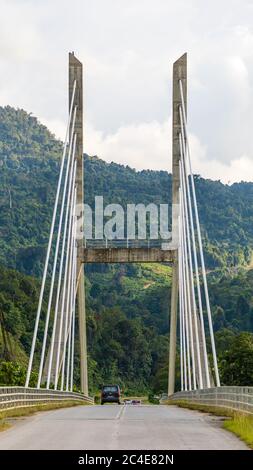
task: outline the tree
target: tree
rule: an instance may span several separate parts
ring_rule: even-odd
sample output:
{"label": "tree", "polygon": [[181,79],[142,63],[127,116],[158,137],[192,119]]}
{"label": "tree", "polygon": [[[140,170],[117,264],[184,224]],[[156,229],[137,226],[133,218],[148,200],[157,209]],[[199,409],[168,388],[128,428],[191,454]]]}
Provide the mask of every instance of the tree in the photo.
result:
{"label": "tree", "polygon": [[242,295],[241,294],[238,298],[237,302],[236,311],[237,314],[242,317],[248,315],[249,311],[250,311],[250,307],[248,302],[246,298]]}
{"label": "tree", "polygon": [[[16,362],[10,362],[4,361],[0,363],[0,385],[4,386],[8,385],[9,386],[24,386],[26,377],[26,372],[27,368],[24,366]],[[32,371],[30,383],[30,386],[35,387],[37,382],[37,378],[38,374]]]}
{"label": "tree", "polygon": [[225,313],[222,307],[218,306],[215,311],[213,315],[213,322],[214,330],[216,331],[225,326],[226,319],[225,318]]}
{"label": "tree", "polygon": [[224,385],[253,386],[253,334],[244,332],[234,337],[231,344],[229,349],[225,351],[223,356],[220,361],[220,368],[221,380]]}

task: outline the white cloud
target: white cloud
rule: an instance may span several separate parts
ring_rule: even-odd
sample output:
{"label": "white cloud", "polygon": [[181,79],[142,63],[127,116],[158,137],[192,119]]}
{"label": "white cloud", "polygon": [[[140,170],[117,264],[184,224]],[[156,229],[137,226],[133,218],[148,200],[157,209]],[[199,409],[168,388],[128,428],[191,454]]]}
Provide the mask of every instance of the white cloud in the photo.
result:
{"label": "white cloud", "polygon": [[243,179],[252,180],[253,144],[252,134],[253,106],[253,2],[248,0],[214,0],[207,3],[200,0],[180,0],[173,2],[162,0],[92,0],[73,0],[70,7],[69,0],[0,0],[1,6],[0,27],[0,103],[22,107],[35,114],[59,136],[64,137],[67,106],[67,52],[73,49],[84,63],[84,71],[86,152],[98,154],[103,158],[129,164],[138,168],[171,168],[171,131],[169,127],[171,112],[171,78],[173,61],[187,50],[189,54],[189,123],[194,149],[193,155],[195,171],[209,177],[232,181]]}
{"label": "white cloud", "polygon": [[9,66],[15,62],[17,65],[24,61],[31,61],[37,58],[39,53],[41,53],[43,48],[41,40],[41,36],[38,29],[38,24],[37,17],[42,8],[38,6],[36,14],[34,14],[33,9],[30,8],[29,2],[17,1],[1,0],[0,33],[0,53],[1,61],[5,60]]}
{"label": "white cloud", "polygon": [[54,134],[56,138],[61,140],[64,141],[66,136],[66,125],[63,121],[55,119],[49,119],[41,117],[40,122],[44,125]]}
{"label": "white cloud", "polygon": [[85,137],[85,151],[89,154],[99,156],[108,162],[113,161],[122,164],[127,164],[137,169],[148,169],[152,168],[159,169],[163,169],[171,171],[171,135],[170,131],[171,123],[167,122],[160,124],[156,121],[149,123],[143,123],[121,127],[113,134],[103,135],[103,133],[95,130],[90,126],[87,126]]}
{"label": "white cloud", "polygon": [[[117,130],[116,133],[106,135],[87,125],[85,136],[85,150],[88,154],[98,156],[108,162],[112,161],[120,164],[129,165],[137,170],[146,169],[164,170],[171,171],[172,154],[171,149],[171,119],[161,124],[157,122],[144,123],[122,127]],[[231,183],[235,181],[251,181],[253,173],[253,160],[245,155],[228,162],[223,162],[216,159],[207,159],[207,147],[201,144],[198,138],[194,134],[189,134],[190,142],[192,166],[194,173],[200,174],[204,177],[217,180],[219,179],[225,183]]]}
{"label": "white cloud", "polygon": [[252,181],[253,169],[253,159],[245,155],[243,155],[238,158],[225,162],[215,159],[208,159],[206,153],[206,148],[201,145],[196,136],[190,135],[191,146],[191,154],[192,166],[194,173],[199,174],[207,179],[220,180],[224,183],[229,184],[238,181]]}

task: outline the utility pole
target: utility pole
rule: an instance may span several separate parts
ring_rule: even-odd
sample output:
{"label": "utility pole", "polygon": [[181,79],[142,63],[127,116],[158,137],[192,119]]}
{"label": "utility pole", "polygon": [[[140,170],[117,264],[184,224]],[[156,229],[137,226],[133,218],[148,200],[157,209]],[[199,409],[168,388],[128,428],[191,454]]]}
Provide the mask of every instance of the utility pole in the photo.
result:
{"label": "utility pole", "polygon": [[179,275],[178,270],[178,243],[179,239],[178,232],[179,198],[180,177],[179,170],[180,151],[179,136],[181,126],[180,125],[180,115],[179,110],[181,102],[179,80],[182,81],[185,104],[185,109],[187,109],[186,105],[187,95],[187,55],[186,53],[173,64],[173,110],[172,149],[172,220],[172,232],[175,239],[171,241],[175,250],[172,277],[171,304],[170,329],[169,362],[168,393],[169,396],[173,394],[175,390],[175,369],[176,361],[177,319],[178,297],[178,279]]}
{"label": "utility pole", "polygon": [[[77,204],[80,209],[82,207],[78,214],[78,218],[83,217],[84,191],[83,166],[83,69],[82,64],[75,56],[73,52],[69,54],[69,108],[70,106],[74,82],[76,82],[76,88],[74,104],[77,108],[74,132],[76,133],[76,163],[77,161],[76,174]],[[81,392],[88,396],[87,353],[86,326],[85,298],[85,294],[83,254],[83,237],[81,240],[77,239],[77,275],[78,285],[77,296],[78,310],[79,330],[80,352],[80,372]]]}

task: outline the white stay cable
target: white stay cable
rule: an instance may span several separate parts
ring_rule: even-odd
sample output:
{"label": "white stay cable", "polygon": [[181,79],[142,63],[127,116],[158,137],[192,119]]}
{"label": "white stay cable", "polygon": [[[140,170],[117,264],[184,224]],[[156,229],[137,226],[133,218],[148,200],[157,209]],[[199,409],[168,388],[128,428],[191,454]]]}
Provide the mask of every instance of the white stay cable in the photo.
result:
{"label": "white stay cable", "polygon": [[181,165],[182,185],[183,189],[184,201],[185,212],[186,226],[186,238],[188,250],[190,275],[191,293],[192,300],[193,314],[194,325],[196,346],[197,360],[198,369],[199,387],[201,389],[203,388],[203,384],[202,371],[200,351],[199,336],[199,327],[198,323],[196,306],[195,293],[193,271],[192,257],[191,248],[190,234],[189,221],[189,217],[187,201],[186,185],[186,181],[187,176],[185,172],[184,160],[185,156],[184,136],[180,133],[179,138],[180,143]]}
{"label": "white stay cable", "polygon": [[[183,360],[184,380],[184,389],[186,390],[188,389],[187,380],[187,371],[186,352],[186,336],[185,317],[184,304],[183,289],[181,289],[182,305],[183,305],[182,316],[182,322],[183,342]],[[181,284],[182,282],[182,255],[181,257]]]}
{"label": "white stay cable", "polygon": [[[184,247],[183,242],[183,227],[184,223],[183,210],[183,205],[181,202],[181,223],[180,244],[182,248],[181,251],[182,281],[183,298],[184,304],[185,321],[186,341],[187,361],[188,383],[188,390],[192,390],[191,368],[190,349],[189,326],[188,304],[187,295],[186,280],[185,269],[184,269],[186,264],[185,259]],[[182,197],[181,200],[182,202]]]}
{"label": "white stay cable", "polygon": [[74,365],[74,354],[75,334],[75,316],[76,296],[76,292],[77,272],[77,248],[75,245],[74,264],[74,282],[73,303],[73,307],[72,322],[72,326],[71,355],[71,362],[70,383],[70,391],[73,391],[73,385]]}
{"label": "white stay cable", "polygon": [[76,82],[74,82],[73,92],[72,93],[71,104],[68,119],[67,129],[66,134],[63,151],[60,170],[55,200],[54,205],[53,214],[51,224],[49,239],[46,256],[40,294],[37,311],[32,343],[27,372],[25,387],[29,386],[30,377],[31,373],[38,330],[39,323],[44,292],[48,268],[49,258],[51,250],[53,236],[56,216],[59,198],[60,191],[63,172],[66,153],[68,141],[69,131],[72,114],[75,93],[76,87]]}
{"label": "white stay cable", "polygon": [[67,231],[68,217],[69,212],[70,208],[70,204],[71,192],[73,184],[73,180],[75,180],[74,169],[75,154],[76,144],[76,134],[74,140],[71,159],[71,166],[69,176],[68,189],[66,211],[64,225],[64,229],[62,242],[61,253],[60,265],[59,269],[57,290],[55,308],[53,327],[49,357],[48,372],[47,379],[47,383],[46,387],[49,388],[50,386],[51,375],[54,350],[54,345],[57,325],[60,296],[62,277],[63,265],[65,253],[65,248]]}
{"label": "white stay cable", "polygon": [[71,352],[71,348],[72,326],[72,314],[71,314],[69,319],[70,323],[70,326],[68,330],[67,347],[67,364],[66,383],[66,391],[69,391],[70,373],[70,364]]}
{"label": "white stay cable", "polygon": [[[71,353],[71,349],[72,341],[71,343],[72,333],[72,317],[73,313],[72,300],[71,303],[71,308],[69,318],[69,324],[67,336],[67,363],[66,382],[66,391],[69,391],[70,373],[70,365]],[[73,289],[71,286],[71,299],[72,297],[72,295]],[[72,275],[71,285],[72,285],[73,281],[73,277]],[[74,266],[74,265],[75,264],[71,265]],[[73,262],[74,264],[74,259]]]}
{"label": "white stay cable", "polygon": [[66,286],[68,271],[69,259],[70,245],[72,229],[72,218],[74,202],[74,196],[75,190],[74,190],[76,170],[76,159],[74,165],[74,170],[73,174],[72,183],[69,214],[68,221],[69,225],[68,226],[67,245],[66,252],[65,269],[61,301],[60,318],[59,332],[57,350],[56,364],[54,388],[57,389],[58,379],[59,373],[60,355],[62,336],[62,332],[64,312],[66,292]]}
{"label": "white stay cable", "polygon": [[185,200],[184,187],[182,183],[183,176],[182,175],[182,166],[181,161],[179,161],[180,177],[182,193],[182,216],[184,221],[183,226],[183,231],[182,238],[183,242],[184,260],[184,265],[186,280],[187,301],[188,305],[188,319],[189,325],[190,343],[192,363],[193,389],[197,389],[196,373],[195,352],[194,348],[193,325],[192,313],[191,302],[191,294],[189,274],[189,256],[187,244],[186,227],[186,221]]}
{"label": "white stay cable", "polygon": [[190,151],[188,134],[187,129],[187,125],[185,108],[182,83],[180,79],[179,81],[180,91],[182,108],[185,133],[186,140],[187,144],[187,153],[190,172],[192,192],[193,196],[194,208],[196,223],[198,239],[200,255],[202,272],[204,287],[206,303],[208,319],[212,350],[214,367],[217,387],[221,386],[220,385],[220,381],[218,368],[216,351],[214,335],[212,322],[212,318],[209,298],[207,282],[205,264],[204,260],[202,240],[201,236],[199,219],[196,196],[194,179],[191,164]]}
{"label": "white stay cable", "polygon": [[70,299],[71,297],[70,304],[70,311],[68,323],[69,321],[69,323],[67,335],[67,362],[66,381],[66,391],[69,391],[70,371],[70,366],[71,350],[72,324],[73,304],[72,305],[73,293],[73,280],[74,260],[73,258],[72,265],[71,284],[71,288]]}
{"label": "white stay cable", "polygon": [[72,324],[73,300],[73,292],[74,284],[73,286],[74,263],[75,246],[76,232],[75,234],[76,226],[76,218],[75,214],[76,200],[77,189],[75,188],[74,204],[72,218],[72,233],[69,264],[68,281],[67,293],[66,308],[67,315],[66,318],[64,336],[63,357],[62,364],[63,362],[61,387],[64,388],[65,370],[65,365],[67,349],[67,345],[69,347],[68,351],[67,362],[66,385],[66,390],[68,390],[69,383],[70,353],[70,340]]}
{"label": "white stay cable", "polygon": [[[77,270],[77,242],[76,238],[77,232],[77,217],[75,213],[75,237],[73,250],[73,279],[72,300],[72,315],[71,322],[72,320],[71,339],[71,364],[72,362],[72,356],[74,353],[74,343],[75,335],[74,337],[75,331],[75,318],[73,319],[75,315],[76,295]],[[73,362],[74,360],[74,355],[73,357]],[[70,373],[70,377],[72,377],[71,376],[71,372]],[[72,379],[70,378],[70,383]],[[73,382],[72,384],[72,389],[73,387]]]}
{"label": "white stay cable", "polygon": [[[184,145],[184,172],[186,176],[185,180],[187,192],[187,198],[190,218],[191,234],[193,251],[194,267],[195,274],[196,278],[197,291],[198,297],[198,303],[200,320],[201,328],[201,333],[203,346],[204,364],[205,374],[207,387],[210,388],[210,378],[209,371],[207,350],[206,343],[206,339],[204,322],[202,300],[199,273],[195,235],[192,206],[188,175],[187,171],[186,160],[186,149]],[[181,105],[179,109],[180,115],[180,119],[182,134],[182,139],[185,143],[185,138],[184,131],[182,110]]]}
{"label": "white stay cable", "polygon": [[[179,317],[180,337],[180,372],[181,386],[181,390],[182,392],[185,388],[184,379],[184,366],[183,357],[184,353],[183,348],[183,321],[182,317],[183,315],[182,294],[181,283],[181,255],[180,250],[181,252],[180,244],[179,246]],[[180,216],[179,214],[178,220],[179,234],[180,232]]]}
{"label": "white stay cable", "polygon": [[70,305],[70,315],[69,319],[68,338],[68,346],[67,365],[67,369],[66,388],[67,392],[69,390],[70,370],[71,349],[72,343],[72,324],[73,326],[72,318],[73,314],[75,297],[74,298],[75,292],[75,257],[76,253],[75,249],[76,239],[76,215],[74,218],[74,234],[72,244],[73,242],[72,259],[71,284]]}
{"label": "white stay cable", "polygon": [[74,128],[75,124],[77,107],[75,106],[74,110],[72,123],[71,128],[71,135],[68,154],[65,176],[65,178],[61,206],[60,216],[55,251],[53,267],[50,289],[46,319],[44,330],[44,333],[42,349],[40,361],[39,373],[38,377],[37,388],[40,388],[44,362],[48,331],[49,321],[50,317],[52,300],[54,288],[55,278],[58,256],[60,242],[63,217],[65,204],[67,184],[68,182],[69,170],[72,153],[73,140],[74,134]]}
{"label": "white stay cable", "polygon": [[185,321],[184,298],[183,286],[182,263],[182,256],[181,233],[182,229],[181,224],[181,204],[182,206],[181,188],[179,188],[180,211],[179,218],[179,292],[180,300],[181,316],[180,320],[182,323],[182,348],[183,362],[182,366],[183,372],[183,381],[184,387],[182,389],[187,390],[187,374],[186,351],[186,342]]}
{"label": "white stay cable", "polygon": [[61,388],[62,391],[64,388],[65,371],[66,349],[67,345],[68,333],[69,320],[71,312],[71,296],[72,276],[73,254],[73,244],[75,225],[75,218],[76,196],[76,186],[74,192],[74,198],[71,217],[71,223],[70,246],[70,252],[68,270],[68,281],[67,285],[66,304],[65,324],[64,327],[63,351],[62,362]]}
{"label": "white stay cable", "polygon": [[[204,368],[205,372],[206,384],[209,389],[210,386],[210,380],[208,360],[206,341],[205,329],[203,312],[202,299],[200,284],[199,272],[197,256],[197,251],[196,246],[194,225],[193,218],[192,206],[188,175],[187,171],[186,162],[186,157],[187,151],[184,145],[184,159],[185,179],[187,191],[187,197],[189,209],[191,229],[192,244],[193,248],[194,268],[196,280],[198,299],[199,315],[200,319],[201,331],[203,350]],[[181,124],[182,134],[184,137],[184,131],[182,110],[180,105],[180,120]]]}

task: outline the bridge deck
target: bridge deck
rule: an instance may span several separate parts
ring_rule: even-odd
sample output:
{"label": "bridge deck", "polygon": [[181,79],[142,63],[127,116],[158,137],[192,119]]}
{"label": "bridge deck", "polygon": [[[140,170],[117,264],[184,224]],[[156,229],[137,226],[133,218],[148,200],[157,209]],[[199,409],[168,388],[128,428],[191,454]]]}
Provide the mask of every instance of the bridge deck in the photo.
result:
{"label": "bridge deck", "polygon": [[[9,431],[1,433],[0,449],[7,450],[21,449],[26,450],[63,450],[80,449],[80,456],[84,455],[83,449],[94,450],[105,450],[109,453],[111,449],[120,450],[133,450],[168,449],[167,454],[171,457],[171,449],[186,450],[192,449],[201,450],[248,450],[247,446],[234,435],[222,429],[216,418],[207,415],[203,420],[203,415],[195,411],[187,410],[173,406],[149,406],[145,405],[105,406],[96,405],[92,406],[83,406],[51,411],[46,413],[39,413],[36,418],[29,418],[18,423]],[[168,461],[166,467],[170,468]],[[28,465],[24,461],[24,467]]]}
{"label": "bridge deck", "polygon": [[175,251],[173,250],[164,250],[160,248],[83,248],[83,262],[86,263],[139,263],[139,262],[143,263],[148,262],[159,263],[166,262],[173,263]]}

